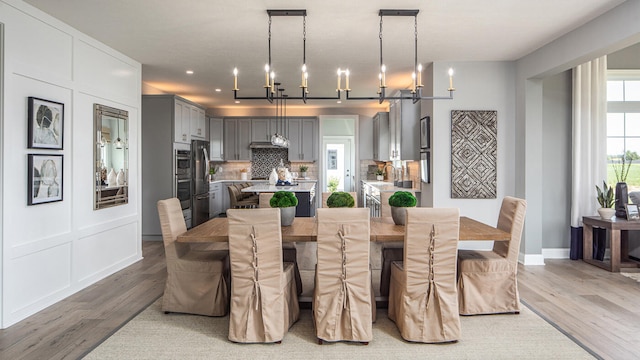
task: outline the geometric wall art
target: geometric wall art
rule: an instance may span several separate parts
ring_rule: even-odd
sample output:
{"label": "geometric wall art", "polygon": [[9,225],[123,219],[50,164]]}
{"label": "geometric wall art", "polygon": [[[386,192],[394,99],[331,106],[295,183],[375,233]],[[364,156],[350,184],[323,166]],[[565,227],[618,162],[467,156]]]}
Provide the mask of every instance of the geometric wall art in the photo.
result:
{"label": "geometric wall art", "polygon": [[497,197],[497,111],[474,111],[452,110],[451,115],[451,144],[452,148],[451,165],[451,198],[476,199],[492,199]]}

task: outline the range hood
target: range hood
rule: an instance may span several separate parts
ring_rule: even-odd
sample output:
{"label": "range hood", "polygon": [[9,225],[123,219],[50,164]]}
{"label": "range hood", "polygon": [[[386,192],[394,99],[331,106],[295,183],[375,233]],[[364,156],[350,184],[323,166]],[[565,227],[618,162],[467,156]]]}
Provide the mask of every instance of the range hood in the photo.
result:
{"label": "range hood", "polygon": [[249,147],[252,149],[287,149],[285,148],[277,145],[273,145],[272,142],[268,141],[262,141],[258,142],[251,142]]}

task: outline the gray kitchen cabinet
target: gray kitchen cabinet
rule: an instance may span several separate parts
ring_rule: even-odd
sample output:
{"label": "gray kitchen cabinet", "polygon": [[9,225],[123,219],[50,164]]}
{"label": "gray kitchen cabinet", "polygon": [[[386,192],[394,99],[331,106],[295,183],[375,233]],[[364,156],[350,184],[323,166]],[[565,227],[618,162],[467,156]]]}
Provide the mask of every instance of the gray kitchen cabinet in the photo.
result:
{"label": "gray kitchen cabinet", "polygon": [[287,135],[290,142],[289,150],[288,151],[289,161],[294,162],[310,162],[318,160],[316,151],[317,147],[317,121],[315,117],[313,118],[290,118],[287,120],[288,124],[288,133]]}
{"label": "gray kitchen cabinet", "polygon": [[373,159],[379,161],[386,161],[390,160],[389,153],[389,112],[378,112],[373,118]]}
{"label": "gray kitchen cabinet", "polygon": [[205,140],[209,137],[206,133],[206,118],[204,109],[198,108],[199,107],[190,106],[190,132],[192,140],[193,139]]}
{"label": "gray kitchen cabinet", "polygon": [[[420,125],[419,121],[420,113],[420,102],[415,103],[409,98],[408,100],[394,100],[390,102],[389,113],[389,160],[420,160],[420,145],[419,141],[420,131]],[[410,90],[402,90],[393,96],[411,96]]]}
{"label": "gray kitchen cabinet", "polygon": [[251,156],[250,146],[251,140],[251,119],[247,118],[225,118],[223,124],[223,152],[225,161],[251,161]]}
{"label": "gray kitchen cabinet", "polygon": [[[211,183],[209,187],[209,210],[210,212],[209,217],[211,218],[219,216],[223,212],[227,210],[223,208],[223,194],[222,192],[223,184],[218,182],[216,183]],[[224,190],[226,191],[226,186]]]}
{"label": "gray kitchen cabinet", "polygon": [[[177,196],[175,171],[176,161],[176,150],[189,150],[191,137],[189,126],[189,121],[182,121],[190,118],[191,109],[200,106],[175,95],[165,94],[161,95],[142,95],[141,128],[141,189],[142,235],[147,239],[162,240],[161,231],[157,209],[157,201]],[[185,219],[191,218],[191,209],[184,209]]]}
{"label": "gray kitchen cabinet", "polygon": [[209,130],[210,152],[210,161],[224,161],[223,133],[223,120],[220,118],[209,118]]}
{"label": "gray kitchen cabinet", "polygon": [[186,99],[171,95],[174,99],[174,115],[173,119],[174,129],[174,137],[173,142],[180,143],[190,144],[192,139],[207,139],[206,131],[205,110],[198,105],[187,101]]}
{"label": "gray kitchen cabinet", "polygon": [[260,142],[271,141],[271,136],[276,132],[282,133],[278,129],[278,123],[275,118],[255,118],[251,120],[251,142]]}

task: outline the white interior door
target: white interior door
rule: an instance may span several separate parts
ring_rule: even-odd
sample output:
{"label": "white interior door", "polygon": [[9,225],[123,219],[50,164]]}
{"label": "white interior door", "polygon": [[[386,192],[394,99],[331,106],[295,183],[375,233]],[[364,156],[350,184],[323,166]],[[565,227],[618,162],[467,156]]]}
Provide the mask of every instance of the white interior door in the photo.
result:
{"label": "white interior door", "polygon": [[328,136],[323,138],[323,180],[324,186],[322,191],[331,191],[334,187],[336,191],[347,191],[345,192],[355,191],[354,183],[355,179],[354,167],[355,161],[355,142],[353,136]]}

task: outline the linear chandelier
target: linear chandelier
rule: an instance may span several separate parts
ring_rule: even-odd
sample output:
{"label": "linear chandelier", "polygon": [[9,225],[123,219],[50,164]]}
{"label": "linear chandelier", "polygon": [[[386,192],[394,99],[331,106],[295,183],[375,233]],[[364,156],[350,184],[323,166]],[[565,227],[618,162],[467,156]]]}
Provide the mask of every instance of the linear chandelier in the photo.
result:
{"label": "linear chandelier", "polygon": [[[233,71],[234,79],[234,86],[233,91],[235,100],[254,100],[261,99],[270,101],[287,99],[294,100],[301,100],[305,103],[309,100],[340,100],[342,91],[346,92],[346,100],[378,100],[380,104],[386,100],[411,100],[415,103],[420,100],[452,100],[455,89],[453,85],[453,69],[449,69],[448,73],[449,77],[449,96],[422,96],[422,73],[423,67],[417,60],[417,47],[418,43],[417,16],[420,10],[382,9],[379,12],[380,22],[379,33],[380,55],[380,71],[378,75],[378,87],[377,96],[365,97],[356,97],[350,96],[349,77],[350,73],[349,69],[337,69],[337,80],[336,97],[319,97],[309,96],[308,75],[306,64],[306,10],[267,10],[269,17],[268,50],[268,62],[265,66],[265,96],[259,97],[246,97],[238,96],[238,71],[235,67]],[[414,16],[414,70],[412,74],[412,85],[410,96],[386,96],[386,66],[383,60],[383,16]],[[273,16],[303,16],[303,55],[301,73],[301,96],[287,96],[276,86],[275,75],[271,61],[271,25]],[[345,80],[345,87],[341,88],[341,79],[344,74]]]}
{"label": "linear chandelier", "polygon": [[268,48],[268,62],[265,66],[265,97],[242,97],[237,95],[238,91],[238,71],[235,67],[233,71],[234,77],[234,86],[233,91],[235,100],[246,100],[265,99],[272,103],[274,99],[281,100],[284,94],[278,95],[278,91],[275,80],[275,72],[272,66],[271,57],[271,25],[273,16],[299,16],[303,17],[303,55],[301,73],[301,96],[287,96],[288,99],[297,100],[303,100],[304,104],[308,100],[340,100],[340,92],[334,97],[319,97],[309,96],[308,83],[308,74],[306,64],[306,10],[267,10],[269,17]]}

